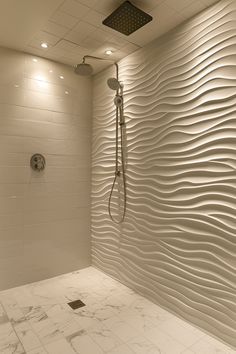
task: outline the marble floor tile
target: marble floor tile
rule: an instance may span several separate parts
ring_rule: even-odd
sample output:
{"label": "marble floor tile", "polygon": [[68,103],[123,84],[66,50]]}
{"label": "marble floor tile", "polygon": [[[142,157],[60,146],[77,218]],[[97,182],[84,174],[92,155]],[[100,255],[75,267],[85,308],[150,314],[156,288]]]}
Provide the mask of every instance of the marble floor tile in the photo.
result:
{"label": "marble floor tile", "polygon": [[39,348],[34,349],[30,351],[27,351],[26,354],[48,354],[44,348],[43,347],[39,347]]}
{"label": "marble floor tile", "polygon": [[73,315],[73,310],[66,304],[63,303],[61,304],[46,305],[42,306],[42,310],[46,313],[48,317],[52,318],[57,317],[64,317],[65,319],[71,317],[72,313]]}
{"label": "marble floor tile", "polygon": [[146,314],[139,313],[138,311],[133,309],[130,309],[123,312],[119,315],[123,321],[130,325],[130,326],[135,328],[138,331],[144,333],[152,329],[158,325],[158,323],[156,323],[153,320],[152,316],[150,316]]}
{"label": "marble floor tile", "polygon": [[1,302],[6,314],[7,314],[8,319],[13,323],[17,323],[25,320],[24,315],[19,306],[14,296],[4,296],[1,298]]}
{"label": "marble floor tile", "polygon": [[11,324],[9,322],[0,325],[0,353],[3,354],[25,354],[25,353],[24,349],[13,328]]}
{"label": "marble floor tile", "polygon": [[47,318],[45,319],[35,323],[31,323],[32,328],[43,344],[46,344],[63,338],[63,336],[57,327],[52,321],[51,319]]}
{"label": "marble floor tile", "polygon": [[66,337],[71,335],[81,330],[83,330],[83,325],[82,323],[80,324],[74,319],[73,314],[71,317],[65,318],[59,317],[55,317],[51,318],[52,321],[58,329],[63,336]]}
{"label": "marble floor tile", "polygon": [[140,336],[135,338],[134,338],[127,342],[127,345],[132,349],[135,354],[144,354],[142,353],[149,354],[166,354],[166,352],[157,347],[151,342],[149,340],[142,336]]}
{"label": "marble floor tile", "polygon": [[42,308],[41,306],[30,306],[28,307],[22,307],[21,310],[26,320],[33,324],[40,322],[48,318],[47,314],[45,312]]}
{"label": "marble floor tile", "polygon": [[179,354],[183,352],[186,348],[186,346],[185,346],[164,332],[157,327],[145,333],[145,337],[155,345],[161,353],[170,354]]}
{"label": "marble floor tile", "polygon": [[122,345],[120,346],[115,348],[109,351],[109,354],[134,354],[135,352],[130,348],[126,345]]}
{"label": "marble floor tile", "polygon": [[204,337],[205,337],[205,333],[190,325],[186,322],[178,318],[174,317],[165,321],[159,325],[159,328],[176,340],[182,343],[184,346],[189,347],[195,343],[200,339]]}
{"label": "marble floor tile", "polygon": [[82,331],[76,333],[71,336],[67,337],[67,340],[70,345],[77,354],[103,354],[105,353],[97,343],[87,334]]}
{"label": "marble floor tile", "polygon": [[62,340],[55,341],[46,345],[45,344],[45,348],[48,354],[75,354],[76,352],[74,351],[70,345],[66,340],[67,339],[60,339]]}
{"label": "marble floor tile", "polygon": [[41,346],[41,343],[39,339],[32,329],[28,322],[26,321],[22,322],[20,322],[13,325],[13,327],[24,348],[26,350],[31,350]]}
{"label": "marble floor tile", "polygon": [[[35,283],[0,292],[0,354],[112,354],[232,354],[236,352],[232,349],[163,309],[96,269],[91,267],[85,269]],[[72,310],[67,303],[74,300],[82,300],[86,306],[76,310]]]}
{"label": "marble floor tile", "polygon": [[114,348],[122,344],[121,340],[109,329],[101,324],[99,325],[88,329],[87,334],[106,352],[108,352]]}
{"label": "marble floor tile", "polygon": [[2,305],[0,303],[0,325],[5,323],[9,321],[9,319]]}
{"label": "marble floor tile", "polygon": [[132,327],[118,316],[115,316],[111,318],[103,321],[103,325],[107,327],[109,329],[119,338],[124,342],[126,342],[133,338],[137,337],[137,336],[143,334],[137,330],[133,327]]}
{"label": "marble floor tile", "polygon": [[83,329],[88,329],[94,326],[99,325],[100,321],[96,318],[95,317],[94,311],[90,310],[87,308],[83,308],[79,310],[81,311],[75,311],[74,314],[74,319],[79,323],[77,324],[82,325]]}

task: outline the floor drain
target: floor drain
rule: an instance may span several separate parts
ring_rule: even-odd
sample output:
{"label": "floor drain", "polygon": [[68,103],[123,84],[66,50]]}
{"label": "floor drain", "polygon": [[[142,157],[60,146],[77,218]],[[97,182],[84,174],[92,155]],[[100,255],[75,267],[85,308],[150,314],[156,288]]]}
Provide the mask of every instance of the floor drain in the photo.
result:
{"label": "floor drain", "polygon": [[86,305],[80,300],[74,300],[76,301],[69,302],[68,305],[74,310],[78,309],[79,308],[83,307]]}

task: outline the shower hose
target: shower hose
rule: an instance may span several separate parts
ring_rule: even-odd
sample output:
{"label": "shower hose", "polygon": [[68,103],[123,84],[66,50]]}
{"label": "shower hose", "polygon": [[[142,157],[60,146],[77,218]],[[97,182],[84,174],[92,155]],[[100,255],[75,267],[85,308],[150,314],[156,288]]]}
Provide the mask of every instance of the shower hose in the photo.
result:
{"label": "shower hose", "polygon": [[[112,221],[118,224],[122,223],[124,220],[126,212],[126,203],[127,199],[126,190],[126,176],[125,172],[124,149],[124,128],[123,105],[123,99],[122,101],[122,105],[119,107],[116,106],[116,141],[115,164],[115,176],[112,185],[109,197],[108,207],[109,215]],[[112,197],[116,183],[117,179],[122,177],[123,185],[123,195],[124,197],[122,214],[120,218],[118,219],[114,218],[113,214],[112,216],[111,205]],[[120,150],[121,164],[119,167],[119,126],[120,128]],[[119,118],[120,115],[120,120]]]}

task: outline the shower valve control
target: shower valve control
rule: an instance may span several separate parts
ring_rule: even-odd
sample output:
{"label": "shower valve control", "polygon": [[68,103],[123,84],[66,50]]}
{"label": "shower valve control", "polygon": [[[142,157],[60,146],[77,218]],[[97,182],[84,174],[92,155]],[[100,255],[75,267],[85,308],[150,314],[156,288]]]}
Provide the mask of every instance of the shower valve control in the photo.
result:
{"label": "shower valve control", "polygon": [[114,103],[116,106],[117,107],[121,107],[123,103],[123,99],[122,96],[118,95],[116,95],[114,99]]}
{"label": "shower valve control", "polygon": [[30,164],[31,168],[35,171],[37,171],[39,172],[44,170],[45,169],[46,161],[44,156],[38,153],[36,154],[35,154],[31,157]]}

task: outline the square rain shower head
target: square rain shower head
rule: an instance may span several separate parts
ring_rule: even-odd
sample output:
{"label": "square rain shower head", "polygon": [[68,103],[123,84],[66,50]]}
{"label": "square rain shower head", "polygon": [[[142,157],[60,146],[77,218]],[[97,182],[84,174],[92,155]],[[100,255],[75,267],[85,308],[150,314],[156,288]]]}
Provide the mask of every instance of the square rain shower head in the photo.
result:
{"label": "square rain shower head", "polygon": [[125,1],[124,3],[119,6],[116,10],[105,19],[102,23],[107,26],[115,30],[128,36],[152,20],[152,16],[151,16],[135,6],[129,1]]}

